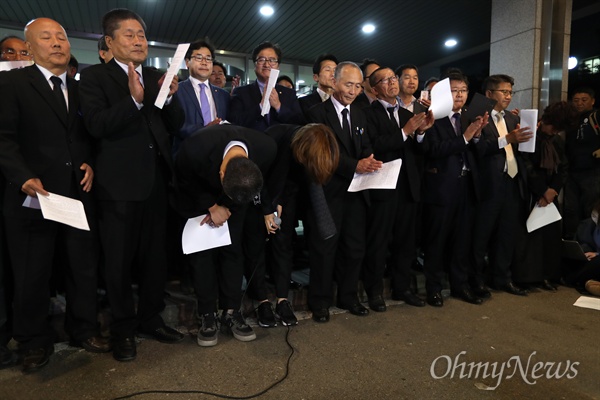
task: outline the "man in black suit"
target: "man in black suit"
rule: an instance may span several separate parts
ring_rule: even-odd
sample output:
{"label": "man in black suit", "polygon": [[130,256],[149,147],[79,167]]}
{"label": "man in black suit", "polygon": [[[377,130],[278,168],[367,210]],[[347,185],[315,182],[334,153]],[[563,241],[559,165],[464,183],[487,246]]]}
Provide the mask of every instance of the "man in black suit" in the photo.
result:
{"label": "man in black suit", "polygon": [[317,84],[317,88],[310,93],[310,94],[299,99],[300,106],[305,117],[306,117],[309,109],[313,106],[327,100],[333,92],[333,82],[334,74],[338,61],[336,57],[332,54],[321,54],[315,61],[313,65],[313,78]]}
{"label": "man in black suit", "polygon": [[[189,258],[193,269],[194,286],[198,300],[198,313],[202,316],[196,342],[201,346],[213,346],[217,344],[217,333],[215,312],[219,295],[219,307],[223,310],[221,316],[221,332],[232,335],[240,341],[250,341],[256,338],[254,331],[246,323],[240,311],[243,268],[243,228],[245,216],[252,203],[259,205],[265,216],[263,223],[276,229],[272,205],[268,198],[262,177],[266,174],[277,153],[276,143],[269,136],[253,130],[233,125],[219,125],[204,128],[202,132],[189,137],[183,144],[176,159],[177,193],[176,207],[183,216],[190,218],[206,214],[201,224],[208,223],[212,226],[221,226],[227,220],[231,241],[230,245],[190,254]],[[241,174],[242,180],[237,184],[235,176]]]}
{"label": "man in black suit", "polygon": [[517,295],[526,295],[526,291],[514,285],[511,278],[511,267],[515,246],[516,232],[524,211],[526,212],[528,195],[525,166],[517,144],[528,140],[533,136],[530,128],[519,128],[519,118],[510,112],[506,111],[512,99],[513,78],[507,75],[493,75],[486,78],[483,84],[485,96],[496,101],[494,108],[491,112],[490,118],[493,122],[484,127],[481,137],[476,145],[480,158],[480,174],[481,202],[477,204],[472,248],[475,268],[469,280],[474,293],[484,299],[491,296],[485,285],[486,253],[488,256],[493,283],[496,288]]}
{"label": "man in black suit", "polygon": [[[46,365],[53,350],[54,332],[48,321],[50,301],[49,285],[55,249],[64,247],[69,261],[65,285],[67,304],[65,327],[73,343],[93,352],[106,352],[111,350],[108,341],[100,336],[97,321],[96,294],[98,258],[98,244],[93,203],[90,192],[94,175],[90,142],[79,114],[79,101],[77,82],[65,76],[70,55],[70,45],[62,25],[50,19],[40,18],[32,21],[25,27],[27,45],[36,65],[0,74],[0,168],[6,179],[4,203],[4,217],[14,279],[14,314],[13,335],[24,355],[23,366],[24,372],[32,372]],[[27,197],[47,196],[49,192],[83,201],[91,231],[85,231],[44,219],[39,207],[22,206]]]}
{"label": "man in black suit", "polygon": [[415,114],[427,111],[428,107],[420,103],[414,96],[414,94],[418,88],[419,84],[418,70],[416,66],[412,64],[403,64],[396,69],[395,72],[399,79],[399,101],[401,107]]}
{"label": "man in black suit", "polygon": [[[268,127],[279,124],[304,124],[304,118],[297,99],[295,91],[277,84],[269,93],[264,93],[272,70],[278,68],[281,62],[282,53],[279,46],[270,42],[263,42],[254,49],[252,55],[255,65],[256,81],[248,85],[237,87],[233,92],[231,100],[230,114],[232,123],[264,132]],[[264,247],[266,234],[263,222],[264,215],[259,207],[250,207],[247,213],[243,228],[244,232],[245,276],[250,281],[248,292],[252,298],[258,301],[257,314],[259,325],[263,327],[272,327],[276,326],[275,316],[268,300],[265,279]],[[270,112],[262,117],[261,110],[264,96],[268,96],[270,107]]]}
{"label": "man in black suit", "polygon": [[436,120],[432,128],[428,130],[424,141],[425,167],[422,193],[424,206],[423,210],[425,229],[425,262],[424,266],[428,304],[437,307],[443,306],[443,299],[441,293],[445,266],[449,268],[451,292],[452,295],[472,304],[481,304],[482,300],[473,293],[468,284],[468,274],[471,269],[471,257],[473,210],[479,197],[478,172],[474,149],[473,138],[481,136],[481,130],[487,121],[487,115],[470,123],[462,113],[468,92],[468,79],[461,73],[453,73],[449,76],[453,102],[453,115]]}
{"label": "man in black suit", "polygon": [[[136,358],[135,331],[166,343],[178,342],[184,338],[182,334],[164,324],[160,314],[164,307],[163,300],[167,269],[165,228],[167,207],[167,184],[172,173],[171,149],[169,135],[175,133],[182,126],[184,115],[177,99],[172,96],[177,89],[177,81],[163,83],[170,85],[169,97],[162,110],[154,106],[163,79],[158,71],[140,66],[147,58],[148,47],[143,19],[133,12],[125,9],[114,9],[103,16],[103,28],[107,44],[114,57],[110,62],[89,67],[81,72],[80,90],[83,116],[89,132],[96,140],[96,193],[99,204],[99,224],[104,256],[107,293],[113,317],[111,328],[114,346],[113,356],[121,362]],[[136,312],[131,284],[134,271],[138,266],[139,300]]]}
{"label": "man in black suit", "polygon": [[[277,69],[281,62],[282,53],[279,46],[270,42],[263,42],[252,51],[252,58],[255,64],[256,81],[251,84],[235,88],[231,101],[231,122],[235,124],[261,131],[272,125],[283,123],[290,124],[302,124],[304,120],[295,91],[277,84],[269,94],[264,93],[272,69]],[[271,107],[269,113],[263,116],[261,114],[261,107],[264,96],[268,96],[269,102]]]}
{"label": "man in black suit", "polygon": [[412,263],[416,257],[416,238],[417,205],[420,200],[421,180],[414,154],[419,151],[424,138],[424,132],[434,124],[433,116],[422,113],[415,115],[400,106],[397,98],[399,90],[398,78],[390,68],[382,67],[371,73],[370,85],[377,98],[366,111],[369,122],[369,135],[376,158],[384,163],[402,158],[402,165],[396,188],[392,190],[381,189],[370,191],[371,205],[368,210],[367,237],[367,249],[363,272],[363,283],[369,299],[369,306],[372,310],[381,312],[387,310],[383,296],[383,279],[388,248],[391,253],[388,267],[391,274],[392,296],[394,300],[402,300],[413,306],[424,306],[425,302],[416,296],[410,288]]}
{"label": "man in black suit", "polygon": [[327,322],[329,318],[329,308],[333,303],[333,280],[337,281],[338,307],[349,310],[353,314],[359,316],[368,315],[368,309],[361,305],[357,296],[359,275],[365,252],[366,242],[366,214],[369,201],[368,191],[356,192],[351,193],[347,191],[355,173],[368,173],[381,169],[382,163],[374,158],[370,145],[367,129],[367,119],[361,109],[352,104],[359,92],[362,79],[360,68],[352,62],[342,62],[336,67],[333,95],[326,101],[309,109],[309,118],[311,122],[322,123],[330,127],[336,135],[340,149],[340,161],[336,172],[329,182],[323,187],[325,197],[337,231],[332,237],[326,238],[320,237],[317,227],[318,223],[314,210],[307,210],[307,237],[309,248],[310,278],[308,304],[313,313],[313,319],[318,322]]}
{"label": "man in black suit", "polygon": [[371,103],[376,100],[376,95],[372,91],[369,81],[371,74],[376,70],[380,68],[380,66],[377,60],[368,58],[365,58],[360,66],[361,71],[363,76],[362,91],[356,98],[354,101],[354,105],[364,109],[369,107]]}

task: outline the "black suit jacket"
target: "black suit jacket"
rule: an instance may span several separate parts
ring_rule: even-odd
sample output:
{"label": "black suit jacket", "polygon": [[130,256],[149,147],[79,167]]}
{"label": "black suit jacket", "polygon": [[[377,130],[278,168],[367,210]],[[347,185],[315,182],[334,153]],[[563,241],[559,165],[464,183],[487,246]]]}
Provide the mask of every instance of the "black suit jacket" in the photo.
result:
{"label": "black suit jacket", "polygon": [[184,114],[175,95],[169,105],[164,106],[162,110],[153,106],[159,91],[158,82],[162,74],[154,69],[143,68],[144,95],[143,106],[139,111],[128,89],[128,76],[114,60],[108,63],[91,66],[81,71],[80,90],[82,111],[85,123],[90,133],[96,140],[96,168],[95,189],[99,199],[119,201],[143,201],[150,196],[154,184],[155,170],[161,157],[172,172],[172,164],[170,135],[177,133],[184,121]]}
{"label": "black suit jacket", "polygon": [[[425,156],[425,166],[422,199],[424,203],[443,205],[453,204],[457,199],[459,186],[458,180],[461,173],[463,165],[462,153],[464,153],[468,160],[471,172],[468,178],[472,180],[476,201],[480,199],[478,182],[479,178],[473,140],[466,144],[462,135],[457,136],[448,116],[435,121],[434,125],[426,132],[423,144]],[[470,123],[462,113],[461,118],[462,132],[464,132]]]}
{"label": "black suit jacket", "polygon": [[309,95],[302,97],[298,99],[302,112],[306,119],[308,119],[308,110],[314,106],[322,102],[322,100],[319,94],[315,88]]}
{"label": "black suit jacket", "polygon": [[[500,135],[494,122],[490,115],[490,120],[487,126],[484,127],[479,142],[475,144],[479,161],[481,196],[483,201],[497,195],[502,195],[498,190],[498,184],[504,173],[506,161],[506,151],[502,148],[498,148],[498,139]],[[528,199],[527,184],[527,178],[526,167],[522,155],[518,149],[518,144],[512,144],[513,153],[517,162],[518,174],[514,179],[517,179],[519,183],[520,194],[523,200]],[[510,112],[505,112],[504,118],[507,128],[507,132],[514,130],[519,122],[519,118]]]}
{"label": "black suit jacket", "polygon": [[[184,217],[191,218],[207,213],[209,208],[215,204],[231,207],[231,204],[223,193],[219,172],[223,158],[225,147],[232,141],[239,141],[245,143],[248,149],[248,158],[257,164],[263,175],[264,182],[277,153],[277,146],[274,140],[263,133],[243,127],[231,125],[217,125],[202,128],[200,132],[191,136],[182,143],[175,162],[176,182],[176,195],[174,199],[174,206]],[[268,194],[267,185],[263,185],[261,193],[261,205],[265,215],[274,212]]]}
{"label": "black suit jacket", "polygon": [[[366,111],[367,116],[369,123],[369,136],[376,159],[383,162],[388,162],[400,158],[402,159],[402,166],[398,181],[397,189],[410,192],[410,196],[415,203],[420,200],[421,183],[415,155],[419,150],[420,146],[415,139],[410,137],[405,141],[400,127],[390,119],[389,113],[379,101],[374,101]],[[375,200],[384,201],[391,198],[387,190],[371,190],[371,199]],[[413,115],[410,111],[399,107],[398,114],[400,125],[402,128]]]}
{"label": "black suit jacket", "polygon": [[231,100],[230,114],[231,122],[235,124],[261,131],[265,131],[268,126],[284,123],[287,124],[304,124],[304,118],[301,110],[294,90],[278,85],[273,90],[277,90],[281,104],[279,113],[272,106],[269,113],[269,123],[266,116],[261,116],[261,103],[262,95],[257,81],[251,84],[235,88]]}
{"label": "black suit jacket", "polygon": [[47,191],[69,197],[75,184],[80,197],[88,209],[91,199],[88,193],[82,191],[79,183],[83,178],[84,172],[79,169],[83,163],[93,164],[89,137],[85,130],[79,111],[79,97],[76,80],[67,78],[69,105],[69,113],[63,110],[54,95],[48,82],[37,66],[33,65],[22,69],[0,73],[0,168],[7,181],[4,208],[6,215],[35,218],[42,218],[41,211],[21,207],[26,196],[21,190],[22,185],[31,178],[39,178]]}
{"label": "black suit jacket", "polygon": [[[324,190],[327,198],[343,195],[347,190],[353,178],[359,160],[372,154],[371,144],[369,139],[367,118],[362,110],[353,104],[350,105],[350,116],[351,122],[350,127],[353,135],[358,135],[361,147],[357,152],[355,146],[347,133],[342,131],[342,127],[331,98],[326,101],[312,107],[309,111],[309,121],[315,123],[321,123],[330,127],[336,135],[340,150],[340,158],[338,167],[335,173],[329,182],[325,185]],[[368,203],[369,202],[368,191],[362,191]]]}

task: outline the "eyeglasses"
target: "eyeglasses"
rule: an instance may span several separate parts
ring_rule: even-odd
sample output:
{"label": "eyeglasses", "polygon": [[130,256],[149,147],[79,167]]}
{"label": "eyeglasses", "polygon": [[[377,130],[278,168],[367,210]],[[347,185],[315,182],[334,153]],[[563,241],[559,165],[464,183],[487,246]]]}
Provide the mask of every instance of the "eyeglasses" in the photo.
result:
{"label": "eyeglasses", "polygon": [[208,63],[212,63],[213,62],[213,58],[210,56],[204,56],[200,54],[196,54],[196,55],[190,57],[192,58],[196,61],[200,63],[200,62],[205,61]]}
{"label": "eyeglasses", "polygon": [[2,55],[8,58],[13,58],[17,56],[17,54],[18,54],[23,57],[31,57],[32,55],[26,50],[22,50],[18,52],[11,48],[7,48],[1,52]]}
{"label": "eyeglasses", "polygon": [[494,89],[489,91],[495,91],[500,92],[505,96],[512,96],[513,92],[512,90],[498,90]]}
{"label": "eyeglasses", "polygon": [[279,64],[279,60],[275,58],[272,58],[260,57],[255,60],[256,64],[264,64],[267,62],[271,65],[275,65]]}
{"label": "eyeglasses", "polygon": [[376,82],[375,86],[379,84],[380,83],[388,84],[389,83],[394,83],[398,81],[399,79],[398,75],[382,79]]}
{"label": "eyeglasses", "polygon": [[468,90],[466,89],[452,89],[451,91],[453,95],[458,94],[464,94],[468,93]]}

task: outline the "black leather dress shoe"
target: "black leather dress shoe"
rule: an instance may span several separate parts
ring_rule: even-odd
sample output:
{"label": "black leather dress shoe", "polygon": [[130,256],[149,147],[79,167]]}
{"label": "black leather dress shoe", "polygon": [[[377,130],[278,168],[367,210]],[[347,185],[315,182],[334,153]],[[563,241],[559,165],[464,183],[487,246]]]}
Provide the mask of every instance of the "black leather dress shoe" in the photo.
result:
{"label": "black leather dress shoe", "polygon": [[181,341],[184,339],[184,335],[178,331],[165,325],[164,326],[157,328],[153,330],[140,330],[140,336],[143,337],[152,338],[160,342],[165,343],[176,343]]}
{"label": "black leather dress shoe", "polygon": [[416,295],[410,290],[397,294],[393,291],[392,298],[393,300],[402,301],[409,305],[417,307],[423,307],[427,304],[423,300]]}
{"label": "black leather dress shoe", "polygon": [[75,341],[71,341],[71,345],[75,347],[83,347],[86,351],[96,353],[104,353],[112,351],[112,346],[109,339],[101,336],[93,336],[81,342]]}
{"label": "black leather dress shoe", "polygon": [[47,347],[42,348],[28,349],[24,352],[23,359],[23,372],[28,373],[37,371],[43,367],[48,364],[50,355],[54,353],[54,346],[52,345]]}
{"label": "black leather dress shoe", "polygon": [[117,339],[113,341],[113,357],[118,361],[131,361],[135,359],[137,355],[135,337],[128,337],[126,338]]}
{"label": "black leather dress shoe", "polygon": [[326,308],[319,308],[317,309],[313,309],[312,312],[312,319],[316,322],[321,323],[325,323],[329,321],[330,317],[329,310]]}
{"label": "black leather dress shoe", "polygon": [[340,303],[339,308],[347,310],[352,314],[358,316],[366,316],[369,314],[369,310],[361,304],[358,302],[354,303],[345,305]]}
{"label": "black leather dress shoe", "polygon": [[452,296],[460,299],[471,304],[479,305],[482,304],[483,300],[475,295],[471,289],[469,288],[466,288],[450,292]]}
{"label": "black leather dress shoe", "polygon": [[513,282],[510,282],[506,284],[501,286],[498,286],[497,289],[515,295],[523,296],[527,296],[528,293],[527,290],[521,289],[516,286],[515,286]]}
{"label": "black leather dress shoe", "polygon": [[483,299],[487,299],[491,297],[491,293],[487,287],[483,284],[479,285],[476,285],[471,287],[472,292],[478,297]]}
{"label": "black leather dress shoe", "polygon": [[443,298],[441,294],[441,292],[435,292],[433,293],[428,293],[427,296],[427,303],[432,306],[437,307],[442,307],[443,305]]}
{"label": "black leather dress shoe", "polygon": [[386,304],[382,296],[381,295],[377,295],[369,298],[368,303],[370,309],[376,312],[385,312],[387,309]]}
{"label": "black leather dress shoe", "polygon": [[557,291],[557,287],[547,280],[543,280],[539,287],[544,290],[549,291],[555,292]]}

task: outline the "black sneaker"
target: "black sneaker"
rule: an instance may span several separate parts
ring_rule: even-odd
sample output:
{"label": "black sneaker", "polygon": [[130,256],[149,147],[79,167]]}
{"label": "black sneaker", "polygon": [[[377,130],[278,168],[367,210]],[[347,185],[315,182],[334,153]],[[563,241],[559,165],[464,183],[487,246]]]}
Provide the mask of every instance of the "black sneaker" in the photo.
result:
{"label": "black sneaker", "polygon": [[197,335],[197,342],[199,346],[205,347],[216,346],[218,339],[217,335],[218,331],[217,332],[216,318],[214,313],[208,313],[201,316],[201,323]]}
{"label": "black sneaker", "polygon": [[223,310],[220,322],[220,329],[221,333],[225,334],[232,335],[238,340],[243,341],[251,341],[256,339],[256,335],[253,330],[250,326],[246,324],[245,320],[239,310],[235,310],[232,315]]}
{"label": "black sneaker", "polygon": [[298,321],[295,315],[291,305],[288,300],[282,300],[281,302],[277,303],[276,308],[276,313],[279,318],[281,322],[284,326],[293,326],[298,324]]}
{"label": "black sneaker", "polygon": [[266,301],[259,304],[258,309],[257,307],[258,324],[262,327],[268,328],[275,327],[277,324],[273,310],[270,302]]}

